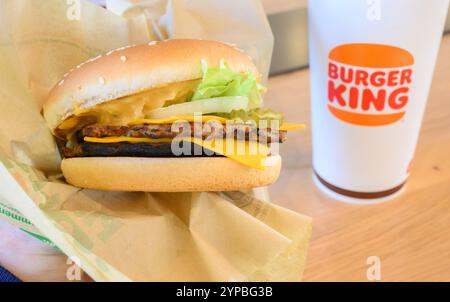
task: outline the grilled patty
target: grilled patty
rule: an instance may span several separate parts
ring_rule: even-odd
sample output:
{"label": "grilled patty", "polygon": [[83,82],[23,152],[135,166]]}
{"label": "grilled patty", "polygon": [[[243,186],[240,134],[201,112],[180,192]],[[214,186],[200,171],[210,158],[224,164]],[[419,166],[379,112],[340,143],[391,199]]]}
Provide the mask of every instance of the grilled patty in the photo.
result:
{"label": "grilled patty", "polygon": [[[100,143],[91,143],[83,141],[85,137],[103,138],[110,137],[125,137],[140,138],[163,139],[165,138],[172,139],[181,135],[200,137],[205,139],[232,138],[239,140],[259,141],[263,143],[284,142],[286,138],[286,131],[278,131],[270,129],[259,129],[255,126],[243,124],[235,124],[228,127],[195,127],[193,123],[189,123],[186,128],[176,127],[172,127],[172,124],[121,126],[102,125],[96,124],[87,126],[76,133],[78,143],[75,147],[67,148],[61,140],[60,146],[61,152],[64,158],[80,157],[147,157],[202,156],[206,155],[211,156],[212,152],[194,144],[187,142],[180,142],[183,150],[188,151],[181,155],[174,155],[171,149],[171,143],[108,143],[104,144]],[[221,156],[217,154],[212,154],[215,156]],[[190,126],[190,131],[186,132]]]}

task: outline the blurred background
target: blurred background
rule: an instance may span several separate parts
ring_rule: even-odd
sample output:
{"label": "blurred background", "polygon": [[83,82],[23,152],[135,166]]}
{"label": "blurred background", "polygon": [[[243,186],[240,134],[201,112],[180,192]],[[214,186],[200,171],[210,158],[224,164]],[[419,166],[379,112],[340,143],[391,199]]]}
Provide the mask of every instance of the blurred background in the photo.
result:
{"label": "blurred background", "polygon": [[[307,11],[308,0],[260,0],[262,3],[267,14],[275,39],[275,45],[271,70],[272,75],[290,71],[307,66],[308,62]],[[90,0],[99,5],[105,6],[107,0]],[[446,33],[450,31],[450,13],[445,28]]]}

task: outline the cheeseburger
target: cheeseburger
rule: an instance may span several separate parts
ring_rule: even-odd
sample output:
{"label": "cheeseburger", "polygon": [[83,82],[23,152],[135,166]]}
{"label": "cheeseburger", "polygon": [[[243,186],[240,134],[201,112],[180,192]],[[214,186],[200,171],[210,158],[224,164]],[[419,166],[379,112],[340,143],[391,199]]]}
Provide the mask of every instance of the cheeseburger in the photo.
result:
{"label": "cheeseburger", "polygon": [[280,156],[271,151],[270,144],[284,142],[287,131],[302,128],[302,126],[284,123],[282,114],[262,109],[262,94],[265,88],[261,84],[261,77],[249,56],[232,46],[218,42],[199,40],[169,40],[161,42],[122,48],[90,60],[71,71],[51,90],[43,109],[45,119],[56,139],[62,158],[62,171],[67,182],[78,187],[112,191],[177,192],[200,191],[221,191],[240,190],[269,185],[279,177],[281,164]]}

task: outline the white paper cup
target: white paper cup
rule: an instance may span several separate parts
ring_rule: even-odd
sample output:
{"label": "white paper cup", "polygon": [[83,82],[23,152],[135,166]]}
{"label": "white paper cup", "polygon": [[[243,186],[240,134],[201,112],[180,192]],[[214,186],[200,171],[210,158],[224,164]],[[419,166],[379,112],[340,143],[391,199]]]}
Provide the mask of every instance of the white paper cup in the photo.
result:
{"label": "white paper cup", "polygon": [[415,0],[309,0],[310,57],[313,149],[313,164],[318,183],[329,192],[341,195],[338,199],[351,202],[357,201],[370,203],[376,200],[385,200],[402,189],[409,176],[441,39],[449,0],[435,0],[431,1]]}

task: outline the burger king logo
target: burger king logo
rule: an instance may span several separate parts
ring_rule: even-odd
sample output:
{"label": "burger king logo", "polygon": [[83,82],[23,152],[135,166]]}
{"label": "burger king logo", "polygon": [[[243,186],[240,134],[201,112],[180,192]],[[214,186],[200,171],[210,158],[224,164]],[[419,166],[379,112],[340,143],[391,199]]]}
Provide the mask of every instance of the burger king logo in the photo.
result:
{"label": "burger king logo", "polygon": [[332,115],[342,121],[353,125],[366,126],[383,126],[393,124],[400,121],[405,115],[410,98],[410,87],[413,80],[413,73],[414,57],[404,49],[392,46],[377,44],[346,44],[334,48],[329,54],[328,77],[328,108]]}

